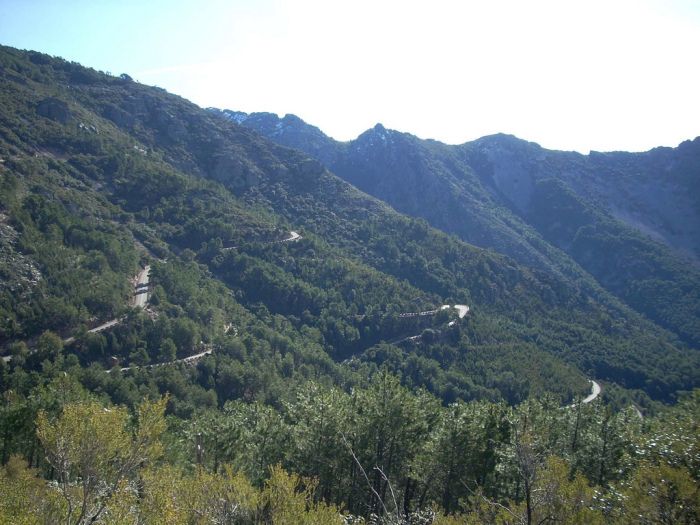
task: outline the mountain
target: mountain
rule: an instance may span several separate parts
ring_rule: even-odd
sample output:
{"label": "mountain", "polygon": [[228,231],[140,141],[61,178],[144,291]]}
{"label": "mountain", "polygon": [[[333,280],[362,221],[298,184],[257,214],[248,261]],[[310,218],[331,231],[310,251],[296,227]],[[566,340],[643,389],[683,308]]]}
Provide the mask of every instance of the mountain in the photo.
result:
{"label": "mountain", "polygon": [[337,142],[292,114],[281,118],[269,113],[247,113],[211,110],[261,133],[276,142],[311,154],[335,173],[360,189],[387,202],[398,211],[427,220],[432,226],[456,235],[470,243],[508,255],[523,264],[578,282],[596,283],[650,319],[678,335],[685,342],[697,348],[700,342],[700,137],[673,148],[659,148],[643,153],[592,153],[588,155],[548,150],[508,135],[494,135],[455,147],[376,126],[349,142]]}
{"label": "mountain", "polygon": [[[172,392],[174,412],[186,415],[198,408],[241,398],[281,403],[295,385],[314,377],[333,385],[357,386],[384,366],[412,387],[425,387],[443,400],[483,398],[520,402],[532,393],[552,392],[563,402],[588,390],[587,378],[603,380],[610,399],[673,400],[678,392],[698,386],[699,356],[673,335],[621,303],[577,267],[566,271],[556,260],[550,264],[557,272],[476,247],[431,227],[426,221],[405,216],[343,180],[308,155],[273,143],[258,133],[160,89],[137,84],[127,75],[115,77],[39,53],[0,48],[0,210],[3,254],[0,296],[0,341],[13,358],[4,367],[16,372],[50,367],[51,358],[79,368],[83,383],[120,401],[133,403],[147,392]],[[151,264],[151,295],[147,309],[130,308],[131,280],[145,262]],[[166,366],[144,367],[202,354],[209,350],[213,358],[188,375]],[[384,132],[377,128],[362,139],[368,143],[383,141]],[[520,226],[517,212],[503,207],[504,221]],[[460,319],[456,310],[442,305],[469,305],[470,315]],[[95,333],[88,330],[112,318],[115,328]],[[136,374],[106,373],[117,361]]]}
{"label": "mountain", "polygon": [[[476,147],[461,152],[483,200],[471,217],[516,255],[477,247],[396,210],[340,178],[307,154],[272,142],[259,133],[162,90],[39,53],[0,47],[0,495],[0,523],[220,523],[384,523],[636,523],[641,512],[652,522],[697,523],[700,389],[699,351],[620,301],[568,254],[571,224],[582,223],[573,241],[597,250],[586,228],[611,236],[620,225],[560,180],[536,180],[529,199],[493,210],[499,196],[486,154]],[[417,167],[410,175],[432,183],[436,207],[442,182]],[[454,213],[470,188],[455,175]],[[365,137],[368,142],[399,140],[380,127]],[[409,163],[399,154],[394,160],[408,170],[427,161],[417,153]],[[318,147],[333,155],[337,147],[314,129]],[[448,146],[428,142],[438,167]],[[639,258],[650,265],[646,243],[638,244]],[[542,218],[553,212],[566,218],[556,225]],[[622,233],[607,246],[631,246]]]}

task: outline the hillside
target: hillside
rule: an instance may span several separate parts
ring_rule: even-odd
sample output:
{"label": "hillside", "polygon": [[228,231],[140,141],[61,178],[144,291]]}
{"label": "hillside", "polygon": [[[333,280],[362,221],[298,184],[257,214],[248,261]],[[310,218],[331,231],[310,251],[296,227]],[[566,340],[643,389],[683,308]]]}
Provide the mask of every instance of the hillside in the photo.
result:
{"label": "hillside", "polygon": [[[0,523],[44,524],[170,523],[451,525],[473,523],[635,523],[641,511],[652,521],[697,522],[700,390],[699,352],[620,301],[513,211],[503,207],[503,238],[528,251],[548,264],[525,264],[510,256],[469,244],[358,190],[306,154],[274,143],[253,130],[164,91],[39,53],[0,47],[0,490]],[[532,245],[515,235],[518,227],[529,233]],[[564,239],[566,231],[553,230],[552,239]]]}
{"label": "hillside", "polygon": [[[197,381],[204,390],[214,388],[220,403],[242,391],[254,396],[279,396],[279,379],[320,374],[332,381],[358,382],[377,366],[386,365],[412,386],[424,386],[447,401],[485,397],[516,402],[535,392],[553,391],[566,400],[587,389],[586,377],[594,377],[626,389],[642,391],[653,398],[667,400],[697,384],[697,354],[596,287],[523,265],[496,253],[476,248],[402,215],[349,185],[303,154],[275,145],[256,133],[158,89],[140,85],[127,76],[113,77],[37,53],[2,49],[2,110],[0,126],[6,254],[1,338],[9,350],[24,356],[20,341],[30,344],[47,329],[79,340],[67,349],[84,365],[108,366],[111,355],[123,363],[144,364],[199,352],[202,344],[230,349],[218,365],[239,370],[237,380],[223,388],[219,371]],[[128,310],[129,279],[136,273],[139,259],[152,261],[153,299],[148,313]],[[405,318],[398,314],[434,309],[444,304],[469,304],[470,316],[451,324],[449,311],[425,318]],[[110,333],[82,336],[87,328],[126,312],[126,320]],[[36,367],[49,350],[27,354],[26,361]],[[291,229],[302,233],[297,242],[278,243]],[[275,363],[267,376],[260,376],[259,362]],[[423,337],[405,343],[389,344],[417,334]]]}
{"label": "hillside", "polygon": [[332,171],[359,188],[383,200],[401,212],[426,219],[432,226],[457,235],[471,244],[501,252],[526,265],[547,270],[565,278],[591,284],[592,280],[644,315],[673,332],[693,347],[700,345],[700,205],[697,196],[700,192],[700,137],[674,148],[658,148],[645,153],[593,153],[586,155],[548,150],[508,135],[495,135],[454,147],[376,126],[349,143],[336,142],[292,114],[281,118],[269,113],[246,114],[224,110],[221,115],[247,126],[281,144],[301,150],[319,159]]}

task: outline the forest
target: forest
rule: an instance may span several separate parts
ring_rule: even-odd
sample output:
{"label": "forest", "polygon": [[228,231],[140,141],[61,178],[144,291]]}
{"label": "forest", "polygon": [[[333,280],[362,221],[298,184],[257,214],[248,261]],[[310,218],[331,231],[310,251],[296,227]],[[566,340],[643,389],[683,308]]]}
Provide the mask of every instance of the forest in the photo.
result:
{"label": "forest", "polygon": [[[548,395],[513,407],[501,402],[478,401],[444,404],[424,390],[411,391],[387,371],[379,371],[363,386],[347,390],[310,380],[293,389],[287,401],[271,404],[241,399],[226,402],[222,408],[201,406],[185,418],[173,414],[171,396],[154,396],[130,406],[111,404],[109,395],[88,392],[78,379],[80,366],[59,356],[34,381],[18,370],[4,379],[28,391],[5,390],[1,415],[3,428],[0,517],[3,523],[410,523],[460,524],[465,523],[696,523],[700,517],[700,497],[697,475],[700,470],[700,391],[685,397],[677,404],[645,419],[634,408],[616,411],[602,403],[562,405]],[[195,370],[179,370],[180,374],[200,374]]]}

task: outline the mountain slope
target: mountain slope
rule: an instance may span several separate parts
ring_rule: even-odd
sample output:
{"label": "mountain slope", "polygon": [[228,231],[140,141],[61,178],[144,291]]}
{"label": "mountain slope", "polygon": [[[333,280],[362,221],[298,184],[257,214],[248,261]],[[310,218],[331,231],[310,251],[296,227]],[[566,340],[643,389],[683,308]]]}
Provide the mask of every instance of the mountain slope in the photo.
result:
{"label": "mountain slope", "polygon": [[677,149],[660,148],[641,154],[612,153],[588,155],[550,151],[510,136],[496,135],[459,146],[449,146],[376,126],[348,143],[336,142],[291,114],[282,118],[266,113],[248,115],[225,111],[220,114],[258,131],[279,143],[311,153],[344,179],[409,215],[424,218],[432,225],[476,245],[504,253],[529,266],[541,268],[580,283],[595,280],[626,303],[696,347],[700,345],[700,270],[697,263],[700,252],[700,179],[700,138],[681,144]]}
{"label": "mountain slope", "polygon": [[[592,154],[586,157],[575,154],[552,152],[506,137],[493,138],[465,146],[467,156],[488,160],[484,163],[475,160],[471,163],[479,175],[490,181],[494,192],[503,195],[507,203],[549,242],[567,253],[607,289],[650,318],[673,331],[694,346],[700,345],[700,268],[697,264],[700,246],[697,229],[700,223],[700,203],[697,199],[700,169],[700,138],[682,144],[674,150],[663,148],[640,154]],[[516,190],[518,184],[528,188]]]}
{"label": "mountain slope", "polygon": [[[360,382],[379,365],[389,366],[413,386],[425,386],[443,398],[501,397],[513,403],[535,392],[552,391],[565,400],[587,389],[587,374],[613,383],[664,400],[698,384],[698,358],[669,334],[639,316],[595,286],[522,265],[502,255],[476,248],[399,213],[328,172],[319,162],[165,92],[36,53],[1,48],[2,103],[0,107],[1,211],[6,220],[4,245],[11,254],[3,274],[23,279],[28,291],[22,300],[12,287],[2,290],[3,343],[30,339],[48,328],[80,339],[70,351],[84,366],[90,366],[90,385],[106,381],[97,371],[113,356],[137,365],[195,353],[198,343],[216,346],[216,370],[204,367],[196,379],[202,390],[216,392],[219,402],[241,396],[266,396],[279,401],[279,381],[316,377],[344,384]],[[128,283],[140,259],[152,260],[154,287],[151,314],[126,310]],[[93,319],[123,314],[127,315],[112,335],[93,337],[83,333]],[[472,315],[459,321],[452,310],[439,310],[442,304],[468,304]],[[435,316],[406,317],[399,314],[437,309]],[[279,242],[294,228],[303,236],[296,242]],[[27,366],[40,366],[40,353],[28,355]],[[162,379],[169,389],[183,391],[172,378]],[[42,278],[32,284],[30,268],[36,268]],[[106,282],[97,302],[89,297]],[[415,334],[422,337],[405,344],[397,342]],[[47,327],[47,312],[58,313]]]}

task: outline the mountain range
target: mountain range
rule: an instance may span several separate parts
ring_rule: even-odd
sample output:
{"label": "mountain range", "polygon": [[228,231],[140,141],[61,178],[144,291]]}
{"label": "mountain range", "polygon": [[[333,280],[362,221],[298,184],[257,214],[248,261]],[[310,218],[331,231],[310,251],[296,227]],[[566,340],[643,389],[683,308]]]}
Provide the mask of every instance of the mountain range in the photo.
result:
{"label": "mountain range", "polygon": [[305,152],[323,163],[328,169],[360,189],[384,201],[402,213],[425,219],[429,224],[477,246],[503,253],[523,264],[579,281],[593,281],[644,315],[673,332],[690,345],[698,347],[700,339],[700,137],[680,144],[677,148],[657,148],[644,153],[592,153],[585,155],[572,152],[553,151],[508,135],[495,135],[454,146],[375,126],[349,142],[337,142],[292,114],[282,118],[270,113],[251,113],[211,110],[256,131],[276,142]]}
{"label": "mountain range", "polygon": [[[462,399],[502,399],[514,404],[533,394],[550,392],[564,403],[589,390],[588,378],[601,380],[611,401],[635,400],[642,407],[700,385],[699,273],[697,268],[699,140],[643,154],[579,154],[552,152],[508,136],[496,136],[459,146],[449,146],[376,126],[350,143],[338,143],[297,118],[207,110],[164,91],[39,53],[1,47],[0,52],[0,276],[0,344],[15,357],[9,366],[39,369],[52,347],[47,331],[68,341],[64,353],[85,368],[85,382],[121,400],[136,398],[154,383],[146,375],[123,381],[105,373],[116,362],[137,367],[213,349],[212,365],[199,368],[191,391],[162,369],[154,372],[161,388],[182,393],[175,403],[182,414],[204,402],[221,404],[235,398],[281,400],[283,386],[313,378],[346,386],[360,384],[379,369],[388,369],[410,387],[424,387],[446,402]],[[129,307],[130,280],[146,262],[152,264],[150,304],[145,311]],[[109,319],[121,320],[109,333],[91,334],[87,329]],[[463,318],[444,306],[469,305],[469,315]]]}

